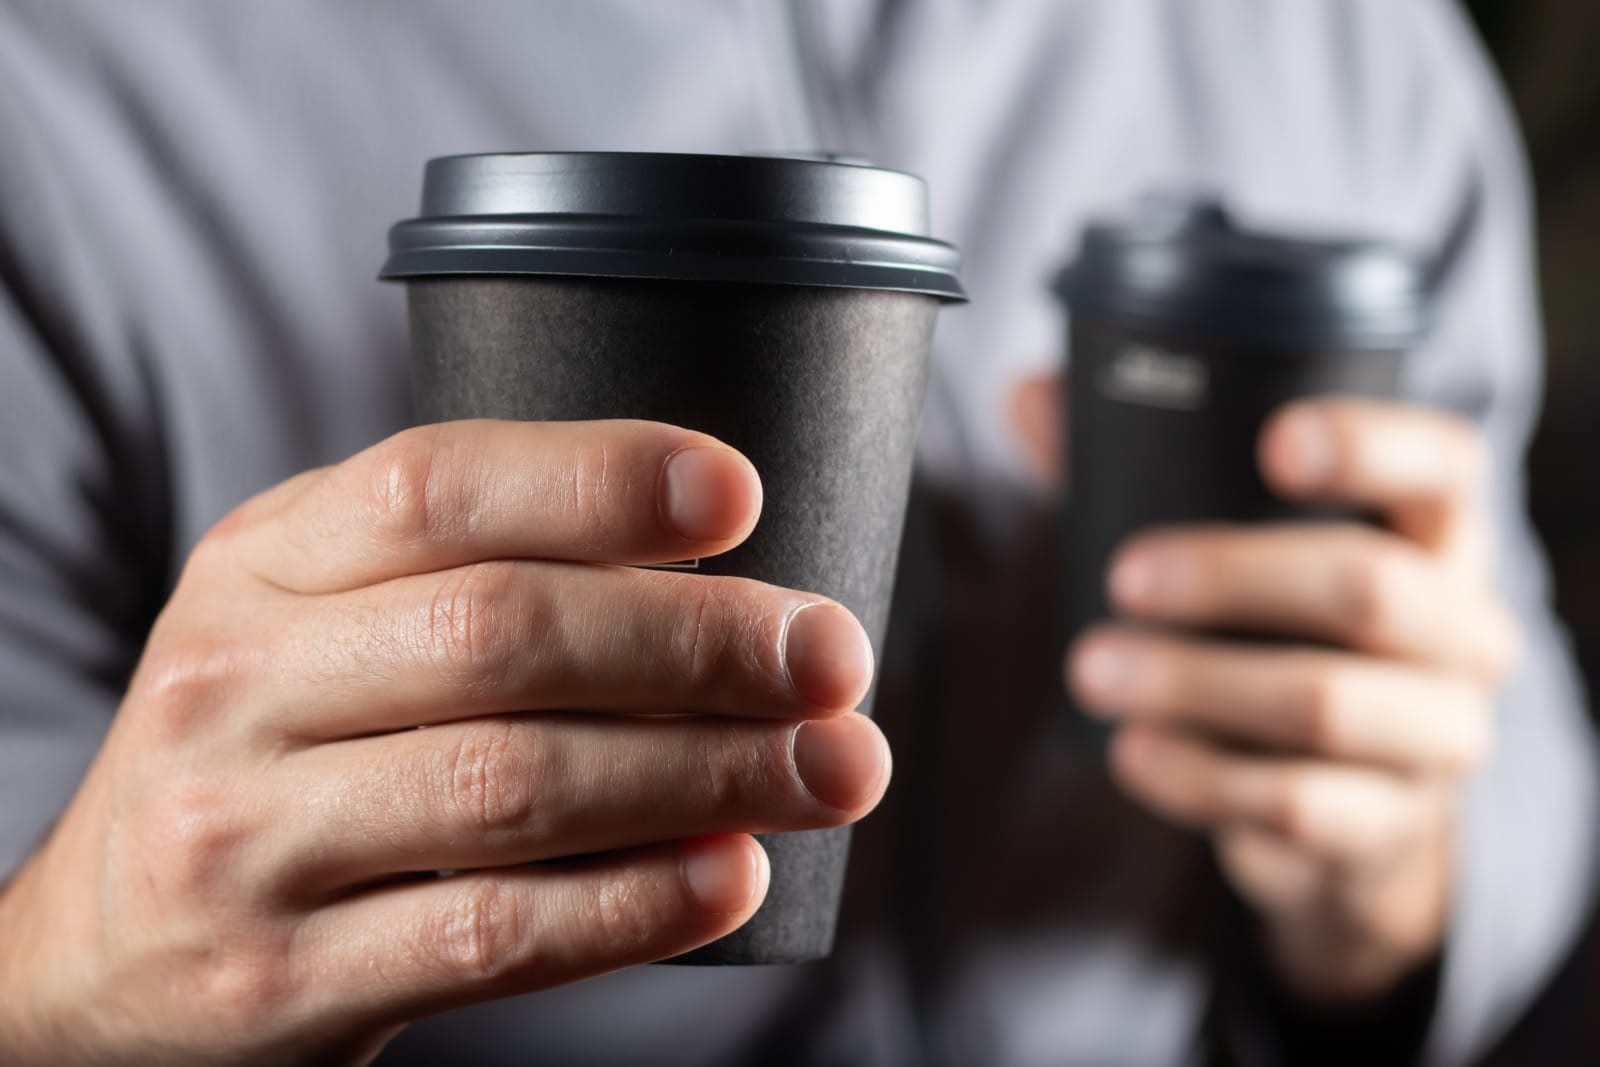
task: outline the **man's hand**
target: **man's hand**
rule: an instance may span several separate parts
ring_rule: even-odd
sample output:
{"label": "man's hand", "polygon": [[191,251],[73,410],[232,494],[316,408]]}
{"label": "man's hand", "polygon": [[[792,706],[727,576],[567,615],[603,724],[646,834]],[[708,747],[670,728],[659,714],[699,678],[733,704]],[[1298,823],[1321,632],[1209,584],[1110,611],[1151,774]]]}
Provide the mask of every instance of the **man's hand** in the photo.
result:
{"label": "man's hand", "polygon": [[[1227,875],[1263,920],[1269,954],[1282,977],[1302,996],[1328,1002],[1379,997],[1440,949],[1451,895],[1454,798],[1463,777],[1484,760],[1491,746],[1493,694],[1517,647],[1514,627],[1491,587],[1490,536],[1484,509],[1488,472],[1483,448],[1472,426],[1451,416],[1397,404],[1331,398],[1289,406],[1267,424],[1258,456],[1267,484],[1290,500],[1344,505],[1374,513],[1384,528],[1347,523],[1171,528],[1135,536],[1114,557],[1107,583],[1119,620],[1083,635],[1067,657],[1068,684],[1091,713],[1117,724],[1111,769],[1128,793],[1170,819],[1211,832]],[[1045,390],[1036,385],[1018,397],[1021,425],[1045,425]],[[1201,636],[1203,630],[1262,635],[1272,643]]]}
{"label": "man's hand", "polygon": [[7,1062],[255,1063],[369,1059],[406,1020],[458,1005],[538,989],[680,953],[734,930],[760,905],[768,877],[765,857],[748,832],[798,830],[852,822],[876,804],[889,778],[889,752],[875,726],[852,710],[871,680],[871,648],[857,622],[837,604],[753,582],[623,566],[713,555],[739,543],[753,527],[761,504],[758,477],[744,457],[700,434],[652,423],[524,424],[470,422],[410,430],[338,466],[302,475],[241,506],[198,545],[157,625],[102,751],[48,842],[0,898],[0,1044]]}

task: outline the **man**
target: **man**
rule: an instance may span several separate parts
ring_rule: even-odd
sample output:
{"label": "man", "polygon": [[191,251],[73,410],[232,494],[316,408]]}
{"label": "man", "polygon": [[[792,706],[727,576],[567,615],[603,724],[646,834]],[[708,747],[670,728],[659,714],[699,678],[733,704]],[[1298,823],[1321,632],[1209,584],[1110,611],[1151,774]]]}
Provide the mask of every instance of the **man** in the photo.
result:
{"label": "man", "polygon": [[[15,874],[0,901],[0,1048],[16,1062],[263,1062],[390,1057],[396,1062],[1180,1062],[1212,1053],[1270,1063],[1332,1027],[1344,1050],[1466,1060],[1516,1017],[1569,943],[1590,894],[1595,761],[1520,505],[1519,458],[1538,382],[1523,182],[1508,120],[1459,15],[1441,3],[896,3],[249,5],[177,0],[133,6],[17,0],[0,10],[0,377],[5,387],[0,505],[3,861]],[[935,194],[936,232],[963,245],[973,305],[941,324],[921,459],[926,490],[910,531],[899,637],[884,660],[879,729],[851,711],[873,675],[872,653],[849,614],[804,592],[612,566],[724,551],[759,521],[759,472],[722,444],[682,429],[643,424],[453,425],[410,432],[399,294],[370,282],[386,225],[409,212],[425,157],[515,147],[736,151],[825,145],[925,174]],[[1282,494],[1373,509],[1387,528],[1163,530],[1125,546],[1107,580],[1125,619],[1246,629],[1323,644],[1235,648],[1113,623],[1071,650],[1066,673],[1085,704],[1120,725],[1109,779],[1069,758],[1052,721],[1060,684],[1037,545],[1050,504],[1023,457],[1048,454],[1060,325],[1043,284],[1084,220],[1153,186],[1207,186],[1266,224],[1359,231],[1432,248],[1475,171],[1488,195],[1429,346],[1407,368],[1413,405],[1310,404],[1282,412],[1262,436],[1262,471]],[[890,777],[887,736],[903,757],[899,795],[861,828],[840,951],[824,966],[751,970],[632,969],[583,986],[576,980],[675,954],[738,926],[764,895],[766,862],[746,833],[849,823],[877,805]]]}

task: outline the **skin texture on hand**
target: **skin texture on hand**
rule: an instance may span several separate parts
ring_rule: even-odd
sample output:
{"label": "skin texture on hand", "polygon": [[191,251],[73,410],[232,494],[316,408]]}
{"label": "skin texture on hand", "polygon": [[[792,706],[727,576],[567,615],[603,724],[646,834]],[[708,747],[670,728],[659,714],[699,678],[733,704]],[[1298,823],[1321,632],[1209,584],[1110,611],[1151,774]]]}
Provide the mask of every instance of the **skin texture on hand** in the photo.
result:
{"label": "skin texture on hand", "polygon": [[[1211,835],[1226,875],[1262,921],[1268,954],[1281,978],[1303,999],[1339,1004],[1379,998],[1440,951],[1452,894],[1454,811],[1459,786],[1493,748],[1492,695],[1517,652],[1515,627],[1492,587],[1485,450],[1472,426],[1452,416],[1396,403],[1330,398],[1289,405],[1268,422],[1260,439],[1259,464],[1267,484],[1286,499],[1347,506],[1378,515],[1381,527],[1349,523],[1178,527],[1141,532],[1119,548],[1106,580],[1117,618],[1082,635],[1068,652],[1065,680],[1083,707],[1116,727],[1111,756],[1114,777],[1131,796],[1169,819]],[[1014,418],[1046,481],[1057,477],[1057,382],[1037,379],[1015,395]],[[1266,637],[1268,642],[1208,637],[1206,630]]]}
{"label": "skin texture on hand", "polygon": [[876,727],[851,710],[870,684],[873,654],[861,628],[843,607],[813,596],[741,580],[627,566],[722,553],[748,535],[760,513],[760,481],[745,458],[708,437],[659,423],[461,423],[409,430],[337,466],[301,475],[240,506],[198,545],[157,624],[106,741],[55,832],[0,898],[0,1046],[7,1064],[365,1062],[411,1018],[465,1004],[536,990],[684,952],[737,928],[766,894],[767,859],[749,833],[840,826],[870,811],[888,783],[890,754]]}

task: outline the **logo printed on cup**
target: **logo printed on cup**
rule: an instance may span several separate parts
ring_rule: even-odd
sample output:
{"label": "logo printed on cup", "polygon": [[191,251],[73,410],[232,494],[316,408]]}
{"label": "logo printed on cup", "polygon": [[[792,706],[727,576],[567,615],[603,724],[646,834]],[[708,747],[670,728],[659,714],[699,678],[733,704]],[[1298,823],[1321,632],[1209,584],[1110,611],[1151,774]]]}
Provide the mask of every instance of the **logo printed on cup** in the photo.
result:
{"label": "logo printed on cup", "polygon": [[1192,355],[1164,350],[1149,346],[1132,346],[1121,350],[1101,368],[1097,383],[1101,392],[1109,398],[1123,402],[1180,410],[1195,410],[1205,405],[1209,398],[1209,373],[1204,362]]}

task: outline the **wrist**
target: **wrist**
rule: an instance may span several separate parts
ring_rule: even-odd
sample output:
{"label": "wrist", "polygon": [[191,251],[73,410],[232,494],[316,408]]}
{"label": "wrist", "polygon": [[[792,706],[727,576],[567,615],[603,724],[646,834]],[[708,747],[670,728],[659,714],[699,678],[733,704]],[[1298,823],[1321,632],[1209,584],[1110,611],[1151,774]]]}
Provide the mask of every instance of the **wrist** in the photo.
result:
{"label": "wrist", "polygon": [[1439,958],[1448,924],[1452,868],[1448,833],[1440,833],[1428,847],[1417,848],[1380,871],[1352,873],[1334,881],[1321,899],[1279,914],[1263,912],[1263,952],[1273,972],[1288,993],[1305,1003],[1337,1007],[1380,1001]]}
{"label": "wrist", "polygon": [[8,1065],[63,1064],[72,1060],[73,1043],[66,1040],[70,1027],[50,1021],[51,1013],[45,1010],[50,980],[30,916],[35,911],[32,903],[37,897],[37,855],[0,889],[0,1048],[5,1049]]}

